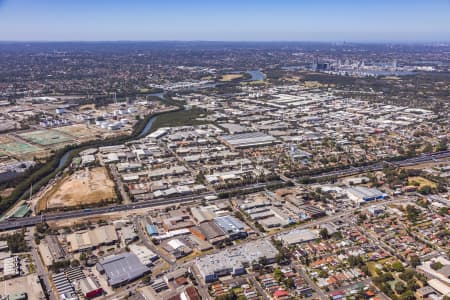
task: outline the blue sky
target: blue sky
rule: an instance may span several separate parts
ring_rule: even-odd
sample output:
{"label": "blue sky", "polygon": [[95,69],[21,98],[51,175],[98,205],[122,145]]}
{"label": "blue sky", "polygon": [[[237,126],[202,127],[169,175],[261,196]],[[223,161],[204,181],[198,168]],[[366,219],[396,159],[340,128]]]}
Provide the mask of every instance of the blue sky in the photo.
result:
{"label": "blue sky", "polygon": [[108,40],[199,40],[244,41],[403,41],[450,41],[450,0],[257,0],[78,0],[0,0],[0,40],[19,40],[32,41],[37,40],[56,41],[81,40],[85,41]]}

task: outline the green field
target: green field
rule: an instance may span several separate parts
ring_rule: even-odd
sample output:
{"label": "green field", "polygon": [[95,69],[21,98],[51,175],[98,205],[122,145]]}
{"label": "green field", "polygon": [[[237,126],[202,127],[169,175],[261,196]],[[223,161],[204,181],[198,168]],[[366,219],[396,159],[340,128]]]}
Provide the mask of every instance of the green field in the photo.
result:
{"label": "green field", "polygon": [[40,151],[41,149],[37,147],[27,143],[21,142],[9,142],[11,143],[0,144],[0,150],[2,150],[2,152],[6,152],[14,155],[15,154],[23,154],[35,152]]}
{"label": "green field", "polygon": [[50,145],[62,143],[69,142],[73,141],[73,139],[66,135],[60,132],[53,130],[39,130],[35,131],[29,132],[19,134],[19,136],[26,140],[34,143],[37,144],[45,146]]}

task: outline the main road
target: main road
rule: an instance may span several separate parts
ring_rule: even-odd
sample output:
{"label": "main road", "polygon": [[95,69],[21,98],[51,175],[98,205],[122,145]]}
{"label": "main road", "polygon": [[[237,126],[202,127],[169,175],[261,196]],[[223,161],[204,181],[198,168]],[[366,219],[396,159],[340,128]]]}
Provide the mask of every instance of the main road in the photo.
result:
{"label": "main road", "polygon": [[385,165],[392,165],[398,167],[402,167],[437,161],[441,159],[450,158],[450,150],[424,154],[419,156],[397,161],[385,162],[378,162],[367,166],[351,167],[344,169],[327,172],[311,176],[312,179],[318,179],[330,177],[340,177],[353,175],[368,172],[375,171],[379,171],[383,169]]}
{"label": "main road", "polygon": [[[56,221],[65,219],[80,218],[84,217],[132,210],[162,206],[173,205],[197,201],[204,199],[207,196],[215,195],[217,193],[211,192],[204,192],[204,193],[193,195],[188,195],[170,198],[155,199],[151,199],[134,203],[96,208],[46,214],[44,214],[37,216],[33,216],[17,219],[9,219],[0,222],[0,231],[10,230],[20,228],[32,226],[45,221]],[[262,188],[269,184],[273,184],[273,182],[268,183],[258,183],[239,188],[242,191],[247,189]]]}

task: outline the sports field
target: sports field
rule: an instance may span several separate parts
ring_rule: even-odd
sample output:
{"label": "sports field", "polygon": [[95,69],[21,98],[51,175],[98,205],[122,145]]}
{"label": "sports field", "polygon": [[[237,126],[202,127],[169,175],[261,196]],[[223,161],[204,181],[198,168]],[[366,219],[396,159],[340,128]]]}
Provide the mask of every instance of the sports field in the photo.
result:
{"label": "sports field", "polygon": [[72,138],[62,133],[55,130],[49,129],[51,130],[38,130],[19,134],[20,137],[26,140],[34,143],[40,145],[45,146],[63,143],[75,141]]}
{"label": "sports field", "polygon": [[24,154],[41,151],[41,149],[33,145],[23,142],[13,141],[8,143],[0,144],[0,152],[4,152],[8,153],[12,155],[19,155]]}

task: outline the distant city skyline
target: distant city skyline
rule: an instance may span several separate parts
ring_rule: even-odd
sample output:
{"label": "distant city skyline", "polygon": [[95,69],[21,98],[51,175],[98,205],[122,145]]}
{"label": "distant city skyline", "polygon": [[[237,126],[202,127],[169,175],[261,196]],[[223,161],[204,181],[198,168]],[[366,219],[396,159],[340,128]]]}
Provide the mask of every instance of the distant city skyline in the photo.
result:
{"label": "distant city skyline", "polygon": [[338,41],[361,42],[450,42],[450,2],[446,0],[353,0],[316,0],[312,1],[300,0],[230,0],[226,1],[204,0],[89,0],[68,1],[46,0],[0,0],[0,41],[111,41],[128,40],[137,41],[170,40],[190,41],[194,40],[211,41]]}

